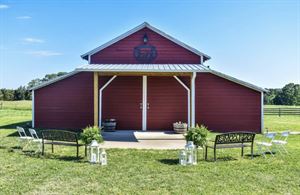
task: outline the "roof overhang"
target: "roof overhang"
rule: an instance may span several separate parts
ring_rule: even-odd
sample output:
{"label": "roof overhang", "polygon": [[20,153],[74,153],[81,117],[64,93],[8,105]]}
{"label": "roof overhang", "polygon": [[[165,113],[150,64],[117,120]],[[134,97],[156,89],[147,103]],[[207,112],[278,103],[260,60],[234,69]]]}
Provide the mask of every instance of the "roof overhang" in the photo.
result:
{"label": "roof overhang", "polygon": [[207,68],[204,66],[200,64],[89,64],[77,68],[74,70],[79,71],[101,72],[142,72],[161,73],[159,72],[168,73],[180,73],[201,72],[207,72]]}
{"label": "roof overhang", "polygon": [[73,71],[65,75],[56,78],[31,88],[30,90],[35,90],[46,86],[74,75],[80,72],[95,72],[114,73],[118,72],[118,73],[122,72],[127,73],[185,73],[202,72],[207,72],[215,75],[238,84],[259,92],[268,92],[265,89],[244,81],[238,79],[220,72],[211,69],[203,65],[199,64],[90,64],[82,66],[77,68]]}
{"label": "roof overhang", "polygon": [[87,60],[90,58],[87,56],[90,56],[100,51],[117,42],[125,38],[142,29],[146,27],[173,42],[190,51],[196,54],[196,55],[203,56],[203,62],[210,59],[211,57],[190,46],[169,35],[158,29],[152,26],[146,22],[145,22],[140,25],[115,38],[108,42],[86,53],[80,56],[84,59]]}

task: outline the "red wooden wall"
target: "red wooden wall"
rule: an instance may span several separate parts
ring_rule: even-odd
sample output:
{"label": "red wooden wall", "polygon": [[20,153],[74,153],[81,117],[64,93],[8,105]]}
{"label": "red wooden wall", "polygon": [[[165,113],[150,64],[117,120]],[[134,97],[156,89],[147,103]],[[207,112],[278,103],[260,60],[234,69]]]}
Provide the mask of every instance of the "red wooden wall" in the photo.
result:
{"label": "red wooden wall", "polygon": [[171,76],[167,77],[167,76],[162,77],[154,76],[150,77],[149,75],[147,82],[148,86],[147,87],[147,95],[148,95],[147,99],[149,104],[149,108],[147,114],[147,130],[173,130],[172,124],[177,121],[187,122],[188,117],[187,106],[187,92],[185,88],[176,80]]}
{"label": "red wooden wall", "polygon": [[196,123],[207,125],[209,129],[220,132],[237,131],[251,131],[259,133],[261,128],[261,93],[235,83],[209,73],[198,73],[196,79]]}
{"label": "red wooden wall", "polygon": [[199,56],[184,48],[171,41],[160,35],[145,27],[139,31],[127,37],[91,56],[91,63],[94,64],[129,64],[136,64],[138,63],[134,57],[133,51],[135,47],[143,44],[143,37],[146,32],[149,39],[148,44],[156,47],[157,51],[157,57],[153,63],[158,64],[176,63],[189,64],[200,64],[200,58]]}
{"label": "red wooden wall", "polygon": [[76,129],[83,128],[89,125],[93,125],[93,73],[79,73],[65,79],[49,85],[45,87],[35,90],[35,106],[34,104],[35,111],[35,127],[40,128],[65,128],[67,129],[72,128]]}
{"label": "red wooden wall", "polygon": [[[108,119],[113,118],[117,120],[117,130],[142,130],[142,109],[140,109],[140,104],[142,101],[142,76],[121,76],[116,78],[103,90],[102,113],[102,119]],[[99,86],[100,88],[108,81],[110,77],[100,76],[99,79]]]}

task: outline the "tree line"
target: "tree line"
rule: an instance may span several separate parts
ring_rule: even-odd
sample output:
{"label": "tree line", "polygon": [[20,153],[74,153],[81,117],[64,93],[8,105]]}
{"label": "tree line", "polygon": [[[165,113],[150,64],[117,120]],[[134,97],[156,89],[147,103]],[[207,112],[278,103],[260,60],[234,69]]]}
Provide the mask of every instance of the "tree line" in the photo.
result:
{"label": "tree line", "polygon": [[[298,84],[290,83],[281,88],[273,88],[267,89],[267,91],[264,95],[264,104],[275,105],[300,105],[300,85]],[[4,88],[0,89],[0,100],[8,101],[17,100],[31,100],[31,92],[28,90],[31,88],[42,83],[63,75],[68,74],[65,72],[57,72],[59,73],[49,74],[45,75],[42,79],[37,78],[32,80],[25,86],[20,86],[19,88],[15,89],[8,89]]]}
{"label": "tree line", "polygon": [[57,72],[59,73],[49,74],[45,75],[42,79],[39,79],[39,78],[31,80],[26,86],[21,86],[16,89],[8,89],[4,88],[0,89],[0,100],[8,101],[19,100],[31,100],[31,93],[29,89],[44,82],[48,81],[60,76],[67,74],[66,72]]}
{"label": "tree line", "polygon": [[264,104],[273,105],[300,105],[300,86],[299,84],[289,83],[282,88],[276,89],[267,89],[267,91],[264,95]]}

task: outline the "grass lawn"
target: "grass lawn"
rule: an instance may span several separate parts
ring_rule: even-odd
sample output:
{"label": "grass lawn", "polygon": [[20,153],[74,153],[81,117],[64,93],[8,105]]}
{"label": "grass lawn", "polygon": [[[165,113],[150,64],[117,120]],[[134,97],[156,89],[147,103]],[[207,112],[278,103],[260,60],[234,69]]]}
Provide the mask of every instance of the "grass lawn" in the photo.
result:
{"label": "grass lawn", "polygon": [[[75,160],[76,149],[72,147],[56,147],[53,155],[49,146],[45,149],[47,154],[43,157],[29,152],[22,152],[18,147],[17,136],[14,129],[15,124],[24,124],[31,119],[31,109],[15,109],[7,107],[0,112],[0,194],[127,194],[233,194],[300,194],[300,135],[290,135],[288,149],[290,154],[283,156],[277,154],[274,158],[269,156],[265,159],[258,156],[251,160],[247,155],[243,160],[240,156],[240,149],[230,149],[218,152],[218,159],[217,163],[203,161],[201,157],[197,166],[183,167],[178,165],[178,150],[150,150],[116,149],[107,150],[108,156],[108,165],[104,167],[88,164],[85,159]],[[266,117],[266,126],[276,124],[273,128],[279,131],[289,128],[296,128],[300,130],[300,120],[283,118],[275,119]],[[278,126],[279,120],[286,125]],[[212,149],[208,155],[212,160]],[[81,148],[81,157],[85,153]],[[262,136],[257,136],[258,140]]]}

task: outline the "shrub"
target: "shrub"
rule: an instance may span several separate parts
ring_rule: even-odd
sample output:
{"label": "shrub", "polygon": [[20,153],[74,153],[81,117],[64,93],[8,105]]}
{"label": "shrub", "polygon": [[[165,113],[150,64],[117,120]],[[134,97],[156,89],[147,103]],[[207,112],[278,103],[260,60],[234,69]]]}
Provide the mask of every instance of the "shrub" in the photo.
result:
{"label": "shrub", "polygon": [[202,147],[206,144],[207,136],[209,132],[209,131],[204,125],[200,125],[200,127],[197,123],[196,127],[192,128],[189,128],[186,135],[185,136],[186,141],[193,141],[194,144],[198,147]]}
{"label": "shrub", "polygon": [[91,140],[95,140],[99,143],[103,142],[103,139],[101,133],[101,129],[99,127],[95,126],[91,127],[92,126],[87,126],[89,127],[84,128],[82,133],[81,134],[81,139],[85,144],[89,144],[93,141]]}

